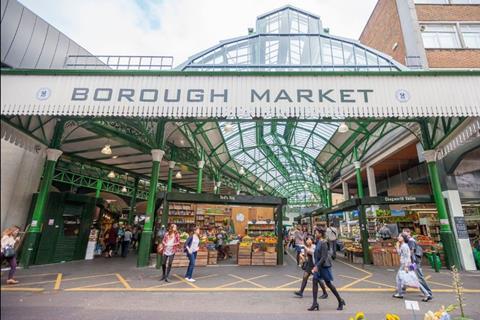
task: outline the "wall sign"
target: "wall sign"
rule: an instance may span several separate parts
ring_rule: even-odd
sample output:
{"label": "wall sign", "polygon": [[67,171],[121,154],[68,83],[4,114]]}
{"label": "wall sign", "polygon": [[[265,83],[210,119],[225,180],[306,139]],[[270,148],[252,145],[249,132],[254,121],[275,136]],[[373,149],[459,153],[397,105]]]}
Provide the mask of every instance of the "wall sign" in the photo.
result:
{"label": "wall sign", "polygon": [[153,117],[183,118],[187,117],[204,118],[235,118],[248,119],[261,117],[282,119],[292,117],[303,119],[316,119],[324,117],[365,117],[382,118],[386,117],[457,116],[480,116],[480,77],[474,75],[431,75],[405,76],[400,72],[396,75],[380,75],[373,73],[365,75],[307,75],[277,76],[268,74],[264,76],[228,75],[163,75],[156,73],[149,75],[121,75],[109,74],[75,75],[1,74],[2,115],[43,115]]}
{"label": "wall sign", "polygon": [[466,223],[464,217],[454,217],[455,226],[457,231],[457,237],[460,239],[469,239],[469,237]]}

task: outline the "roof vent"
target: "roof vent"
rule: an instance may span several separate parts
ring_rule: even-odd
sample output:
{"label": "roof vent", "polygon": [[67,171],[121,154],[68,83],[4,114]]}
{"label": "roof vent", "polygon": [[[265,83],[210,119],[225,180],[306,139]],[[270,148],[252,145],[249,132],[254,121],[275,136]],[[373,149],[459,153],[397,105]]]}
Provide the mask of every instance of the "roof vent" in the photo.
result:
{"label": "roof vent", "polygon": [[330,29],[328,28],[323,28],[323,32],[327,34],[331,33],[330,32]]}
{"label": "roof vent", "polygon": [[248,34],[250,35],[254,33],[254,28],[250,28],[252,27],[248,28]]}

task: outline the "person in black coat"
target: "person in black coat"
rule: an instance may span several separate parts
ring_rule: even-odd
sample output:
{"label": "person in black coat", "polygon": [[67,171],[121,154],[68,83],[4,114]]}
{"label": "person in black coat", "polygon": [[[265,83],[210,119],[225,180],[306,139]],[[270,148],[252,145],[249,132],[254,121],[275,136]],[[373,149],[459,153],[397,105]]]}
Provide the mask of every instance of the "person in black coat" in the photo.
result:
{"label": "person in black coat", "polygon": [[317,301],[318,291],[318,285],[321,280],[325,281],[326,286],[328,287],[338,300],[338,305],[337,310],[343,310],[343,307],[346,305],[344,300],[340,296],[338,292],[332,282],[333,281],[333,277],[331,269],[332,265],[332,261],[328,245],[328,243],[325,238],[325,229],[315,228],[315,235],[317,240],[316,247],[314,254],[314,267],[312,270],[314,276],[313,279],[313,302],[312,306],[308,310],[310,311],[319,310],[319,306]]}
{"label": "person in black coat", "polygon": [[[301,258],[303,260],[302,267],[304,271],[302,282],[300,290],[295,292],[295,296],[296,295],[302,298],[304,290],[307,284],[309,278],[312,274],[312,269],[314,268],[314,264],[313,257],[315,249],[314,239],[312,236],[308,236],[305,240],[305,244],[302,249]],[[324,299],[328,298],[328,294],[327,294],[325,285],[323,281],[319,281],[321,287],[324,294],[319,298]]]}

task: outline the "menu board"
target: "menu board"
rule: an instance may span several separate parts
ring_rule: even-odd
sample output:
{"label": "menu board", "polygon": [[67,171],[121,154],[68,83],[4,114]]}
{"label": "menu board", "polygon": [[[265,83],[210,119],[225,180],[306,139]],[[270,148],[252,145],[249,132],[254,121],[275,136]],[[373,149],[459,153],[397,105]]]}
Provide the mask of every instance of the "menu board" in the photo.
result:
{"label": "menu board", "polygon": [[454,217],[454,220],[457,232],[457,235],[459,239],[469,239],[466,222],[465,223],[465,219],[462,215],[462,217]]}

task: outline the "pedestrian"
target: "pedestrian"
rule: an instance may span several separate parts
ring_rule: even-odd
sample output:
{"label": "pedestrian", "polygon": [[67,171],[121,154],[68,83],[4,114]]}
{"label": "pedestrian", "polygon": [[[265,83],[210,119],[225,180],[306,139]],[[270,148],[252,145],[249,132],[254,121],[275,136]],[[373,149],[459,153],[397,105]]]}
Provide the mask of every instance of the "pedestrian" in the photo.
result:
{"label": "pedestrian", "polygon": [[123,247],[122,248],[123,239],[125,231],[123,224],[122,226],[118,226],[116,230],[117,230],[117,243],[115,251],[115,255],[118,255],[119,253],[119,249],[120,251]]}
{"label": "pedestrian", "polygon": [[186,253],[189,260],[189,263],[185,277],[186,280],[190,282],[194,282],[196,281],[192,278],[196,259],[198,250],[199,250],[200,239],[199,237],[200,233],[200,229],[197,225],[194,229],[193,233],[187,240],[185,244],[185,253]]}
{"label": "pedestrian", "polygon": [[410,249],[408,245],[408,237],[405,233],[400,233],[398,237],[398,241],[396,244],[396,249],[400,259],[400,264],[399,269],[396,276],[396,286],[397,290],[393,297],[403,299],[404,290],[403,286],[403,282],[401,278],[401,274],[403,271],[408,272],[411,264],[411,254]]}
{"label": "pedestrian", "polygon": [[216,235],[216,246],[218,253],[218,259],[221,260],[221,259],[225,260],[229,257],[228,256],[225,249],[224,242],[225,244],[226,235],[222,227],[220,227],[218,228],[218,232]]}
{"label": "pedestrian", "polygon": [[[312,236],[307,236],[304,247],[303,247],[301,255],[302,267],[304,271],[301,287],[299,291],[295,292],[295,296],[296,295],[302,298],[303,296],[304,290],[306,287],[308,280],[312,274],[312,270],[314,266],[314,260],[313,255],[314,257],[315,247],[314,240]],[[320,298],[325,300],[328,296],[323,280],[320,280],[319,283],[322,288],[323,294]]]}
{"label": "pedestrian", "polygon": [[6,260],[10,267],[6,283],[8,285],[18,284],[20,282],[16,280],[15,281],[14,277],[16,270],[17,265],[16,254],[16,246],[20,239],[19,235],[20,229],[17,225],[12,227],[8,228],[2,233],[1,244],[1,261]]}
{"label": "pedestrian", "polygon": [[136,250],[138,242],[138,228],[136,225],[133,229],[132,236],[132,241],[131,246],[133,250]]}
{"label": "pedestrian", "polygon": [[408,240],[408,245],[410,250],[411,262],[415,264],[414,267],[415,272],[419,281],[421,292],[426,296],[422,300],[423,302],[427,302],[433,299],[433,295],[432,291],[428,285],[424,276],[421,264],[422,263],[423,249],[411,235],[411,230],[407,228],[403,229],[403,233],[407,236]]}
{"label": "pedestrian", "polygon": [[115,250],[117,242],[117,232],[114,227],[115,226],[110,226],[106,231],[104,234],[105,252],[105,257],[110,259],[113,255],[113,251]]}
{"label": "pedestrian", "polygon": [[337,239],[337,230],[331,223],[327,228],[326,233],[326,237],[328,241],[329,248],[331,256],[333,260],[336,259]]}
{"label": "pedestrian", "polygon": [[177,228],[176,224],[171,224],[168,232],[164,236],[161,244],[162,264],[162,277],[159,281],[165,280],[165,282],[170,282],[168,277],[169,277],[176,250],[180,242],[180,237]]}
{"label": "pedestrian", "polygon": [[326,285],[335,296],[337,298],[338,304],[337,310],[343,310],[343,308],[346,304],[344,300],[340,296],[337,290],[331,281],[333,281],[332,266],[332,262],[324,229],[316,228],[315,231],[315,235],[317,240],[314,255],[314,268],[312,269],[313,275],[313,302],[312,306],[308,310],[310,311],[319,310],[319,307],[317,299],[318,293],[318,287],[320,280],[324,280]]}
{"label": "pedestrian", "polygon": [[291,227],[288,232],[288,238],[289,242],[288,246],[291,248],[294,248],[295,242],[294,234],[295,232],[295,228],[293,227]]}
{"label": "pedestrian", "polygon": [[382,240],[390,240],[391,238],[391,232],[390,230],[384,222],[378,232]]}
{"label": "pedestrian", "polygon": [[129,226],[127,226],[124,233],[122,243],[122,251],[121,255],[123,258],[127,257],[129,249],[130,243],[131,243],[133,234],[132,233]]}
{"label": "pedestrian", "polygon": [[296,229],[294,233],[295,246],[296,254],[296,258],[297,266],[300,266],[300,255],[303,243],[304,243],[304,234],[302,230],[300,225],[297,225]]}

